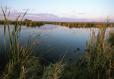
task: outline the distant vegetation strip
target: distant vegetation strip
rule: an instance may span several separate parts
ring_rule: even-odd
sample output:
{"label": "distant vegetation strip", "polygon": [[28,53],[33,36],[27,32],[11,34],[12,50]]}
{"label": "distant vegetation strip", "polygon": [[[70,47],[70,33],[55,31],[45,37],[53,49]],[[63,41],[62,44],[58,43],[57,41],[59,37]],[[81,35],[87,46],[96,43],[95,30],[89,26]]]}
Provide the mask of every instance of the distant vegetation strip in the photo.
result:
{"label": "distant vegetation strip", "polygon": [[[44,21],[34,21],[26,19],[22,22],[20,21],[18,22],[22,25],[24,25],[33,27],[37,26],[41,26],[47,24],[52,24],[56,25],[67,26],[72,28],[73,27],[102,27],[106,26],[107,23],[107,28],[108,27],[114,27],[114,22],[106,23],[106,22],[58,22]],[[9,21],[9,24],[14,24],[17,22],[15,21]],[[4,24],[4,21],[2,20],[0,20],[0,24]]]}

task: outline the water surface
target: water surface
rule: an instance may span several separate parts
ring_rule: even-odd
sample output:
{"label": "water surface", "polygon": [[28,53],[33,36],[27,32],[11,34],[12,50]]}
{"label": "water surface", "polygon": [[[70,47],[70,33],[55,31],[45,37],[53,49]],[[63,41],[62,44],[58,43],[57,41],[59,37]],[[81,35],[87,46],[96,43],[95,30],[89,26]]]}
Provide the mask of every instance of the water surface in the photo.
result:
{"label": "water surface", "polygon": [[[80,56],[79,55],[83,54],[84,50],[86,49],[87,43],[90,38],[91,31],[94,30],[96,34],[98,33],[99,29],[97,28],[71,28],[63,26],[55,25],[51,25],[48,24],[44,25],[40,27],[30,27],[22,26],[21,30],[19,35],[20,43],[22,46],[27,45],[27,44],[33,48],[33,53],[34,55],[42,57],[49,61],[56,60],[57,60],[63,57],[64,56],[67,61],[71,61],[76,59]],[[7,31],[4,38],[4,25],[0,25],[0,43],[2,45],[4,43],[4,39],[5,37],[7,39],[6,42],[6,44],[8,40],[7,38],[8,38],[8,34]],[[10,29],[12,30],[13,29],[13,25],[10,25]],[[29,45],[28,43],[29,41]]]}

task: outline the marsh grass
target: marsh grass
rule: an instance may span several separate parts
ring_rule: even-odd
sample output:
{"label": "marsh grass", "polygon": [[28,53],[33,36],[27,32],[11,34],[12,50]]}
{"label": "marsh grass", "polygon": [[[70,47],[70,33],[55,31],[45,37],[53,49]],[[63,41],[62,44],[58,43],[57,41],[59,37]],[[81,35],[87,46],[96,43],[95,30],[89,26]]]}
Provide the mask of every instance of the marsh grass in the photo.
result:
{"label": "marsh grass", "polygon": [[[23,17],[20,17],[21,15],[19,15],[16,19],[16,24],[14,26],[12,32],[10,29],[8,18],[9,14],[10,16],[10,11],[9,11],[7,16],[6,12],[7,14],[7,7],[4,9],[1,7],[3,13],[4,19],[4,35],[5,37],[6,29],[8,29],[9,42],[10,46],[9,48],[11,49],[9,51],[5,51],[6,54],[7,52],[8,62],[7,61],[6,66],[3,74],[2,79],[18,79],[16,78],[21,79],[25,79],[26,65],[26,63],[29,59],[31,55],[32,50],[30,50],[32,49],[27,47],[27,46],[23,48],[19,43],[19,33],[21,29],[21,23],[19,24],[18,22],[20,18],[22,19],[21,20],[20,22],[22,22],[25,15],[26,15],[27,11],[21,16]],[[4,47],[6,44],[5,40],[7,39],[4,39]],[[5,46],[5,50],[7,50],[6,48]]]}
{"label": "marsh grass", "polygon": [[107,76],[108,69],[110,69],[110,62],[112,59],[112,53],[113,53],[111,48],[109,44],[104,40],[104,34],[105,36],[104,32],[105,33],[104,31],[106,30],[101,29],[96,39],[96,41],[95,45],[93,40],[96,38],[94,36],[94,39],[90,41],[88,48],[88,50],[85,54],[85,58],[87,65],[88,73],[92,74],[90,76],[90,78],[102,79],[101,78],[105,79]]}
{"label": "marsh grass", "polygon": [[112,47],[114,47],[114,32],[112,30],[109,34],[109,39],[108,40]]}
{"label": "marsh grass", "polygon": [[60,79],[62,76],[62,74],[64,70],[64,64],[60,62],[58,62],[54,64],[51,64],[47,67],[46,67],[44,71],[43,78],[41,79]]}
{"label": "marsh grass", "polygon": [[84,57],[84,61],[86,64],[88,74],[89,72],[90,74],[88,76],[89,79],[110,79],[111,77],[111,63],[113,60],[112,61],[113,57],[113,53],[112,49],[113,49],[110,44],[105,38],[105,36],[107,24],[106,23],[106,27],[104,27],[100,28],[100,30],[97,36],[96,36],[94,31],[93,30],[90,38],[90,39],[88,43],[87,50],[85,53]]}

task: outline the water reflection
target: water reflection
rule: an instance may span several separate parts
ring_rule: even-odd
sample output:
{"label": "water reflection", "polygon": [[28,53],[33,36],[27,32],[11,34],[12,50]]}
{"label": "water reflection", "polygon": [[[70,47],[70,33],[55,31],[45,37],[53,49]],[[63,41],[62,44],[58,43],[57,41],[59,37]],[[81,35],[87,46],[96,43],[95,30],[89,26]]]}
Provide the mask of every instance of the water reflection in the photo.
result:
{"label": "water reflection", "polygon": [[[64,55],[65,55],[65,59],[68,61],[72,61],[78,58],[79,56],[79,55],[83,54],[84,51],[86,47],[86,44],[90,37],[91,31],[92,30],[94,30],[96,34],[98,33],[99,29],[95,28],[70,28],[63,26],[54,25],[50,25],[46,24],[47,25],[44,25],[40,27],[32,27],[34,28],[30,27],[22,26],[21,31],[19,36],[20,42],[22,46],[26,45],[28,42],[29,40],[30,44],[29,45],[33,47],[33,54],[37,56],[39,56],[45,58],[45,60],[52,61],[53,59],[53,61],[57,60],[63,56]],[[3,42],[4,38],[3,25],[0,25],[0,42],[1,40],[0,44],[2,45],[4,41]],[[12,29],[13,25],[12,24],[10,28]],[[8,35],[7,34],[9,33],[6,33],[6,39]]]}

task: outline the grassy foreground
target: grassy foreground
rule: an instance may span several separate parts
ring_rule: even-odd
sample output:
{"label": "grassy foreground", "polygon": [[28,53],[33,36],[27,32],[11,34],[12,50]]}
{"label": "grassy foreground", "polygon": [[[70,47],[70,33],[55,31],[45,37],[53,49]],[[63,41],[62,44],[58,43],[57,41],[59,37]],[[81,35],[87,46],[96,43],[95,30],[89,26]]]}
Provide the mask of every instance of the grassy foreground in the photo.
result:
{"label": "grassy foreground", "polygon": [[[114,70],[113,67],[114,60],[113,59],[114,53],[113,55],[114,49],[114,38],[113,40],[114,33],[111,33],[109,37],[109,39],[105,40],[105,34],[107,25],[106,23],[105,27],[101,27],[99,28],[100,30],[97,36],[96,36],[94,31],[91,31],[91,36],[89,42],[88,40],[87,48],[85,51],[85,52],[80,58],[75,64],[63,63],[63,61],[61,60],[54,63],[51,63],[51,62],[47,65],[42,64],[39,57],[36,57],[32,55],[32,47],[34,46],[28,47],[27,44],[24,48],[20,45],[19,36],[21,30],[21,26],[23,19],[27,12],[27,10],[23,15],[19,15],[16,19],[16,21],[12,32],[10,29],[8,18],[10,12],[7,12],[7,9],[3,9],[2,7],[2,11],[4,16],[4,38],[6,30],[8,30],[9,42],[10,45],[9,46],[10,50],[5,52],[8,58],[4,68],[0,76],[1,79],[112,79],[114,78],[113,75]],[[4,46],[6,44],[4,39]],[[2,50],[1,48],[0,50]]]}

